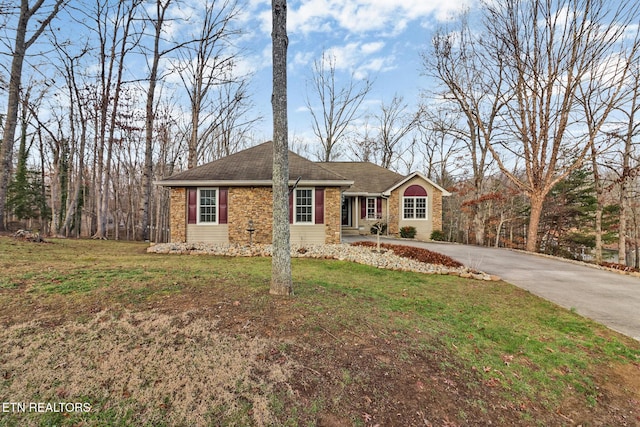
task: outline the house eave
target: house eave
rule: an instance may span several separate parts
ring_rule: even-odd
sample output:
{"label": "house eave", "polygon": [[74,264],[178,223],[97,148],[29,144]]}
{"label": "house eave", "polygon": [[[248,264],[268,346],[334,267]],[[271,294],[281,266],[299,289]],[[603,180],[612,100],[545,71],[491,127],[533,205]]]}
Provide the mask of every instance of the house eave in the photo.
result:
{"label": "house eave", "polygon": [[[161,180],[153,184],[168,187],[272,187],[272,180]],[[353,181],[333,180],[307,180],[301,179],[300,181],[294,180],[289,180],[289,186],[297,185],[299,187],[311,186],[314,187],[350,187],[354,183]]]}
{"label": "house eave", "polygon": [[342,192],[344,196],[357,197],[387,197],[383,194],[378,192],[379,193],[365,192],[351,192],[347,190],[347,191]]}
{"label": "house eave", "polygon": [[381,193],[385,196],[390,196],[393,191],[401,186],[405,183],[417,176],[421,178],[440,191],[441,191],[443,196],[451,196],[451,193],[434,182],[421,173],[419,172],[413,172],[397,183],[390,188]]}

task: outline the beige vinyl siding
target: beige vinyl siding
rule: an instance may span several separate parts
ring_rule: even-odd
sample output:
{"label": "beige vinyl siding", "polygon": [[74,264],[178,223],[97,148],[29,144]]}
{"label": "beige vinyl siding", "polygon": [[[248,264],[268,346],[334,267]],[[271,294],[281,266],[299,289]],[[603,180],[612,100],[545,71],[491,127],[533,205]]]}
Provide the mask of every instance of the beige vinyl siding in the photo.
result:
{"label": "beige vinyl siding", "polygon": [[229,229],[227,224],[208,225],[188,224],[187,227],[187,242],[190,243],[203,242],[201,243],[224,244],[229,243]]}
{"label": "beige vinyl siding", "polygon": [[[433,229],[433,205],[434,187],[424,180],[419,177],[416,177],[408,181],[393,191],[398,193],[397,209],[398,213],[398,230],[405,226],[412,226],[416,228],[416,239],[425,241],[430,239],[430,236]],[[427,191],[426,219],[404,218],[404,191],[410,186],[416,184],[421,186]]]}
{"label": "beige vinyl siding", "polygon": [[290,224],[290,243],[296,245],[320,245],[325,244],[325,224]]}

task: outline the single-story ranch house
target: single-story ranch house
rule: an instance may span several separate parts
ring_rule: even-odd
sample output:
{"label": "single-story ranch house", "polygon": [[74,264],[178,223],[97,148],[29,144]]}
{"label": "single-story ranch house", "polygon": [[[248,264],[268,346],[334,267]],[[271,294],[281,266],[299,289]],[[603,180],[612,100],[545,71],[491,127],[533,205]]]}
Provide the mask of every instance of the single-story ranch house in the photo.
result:
{"label": "single-story ranch house", "polygon": [[[387,223],[389,234],[398,234],[401,227],[412,226],[417,230],[416,239],[429,240],[432,230],[442,230],[442,196],[449,196],[448,192],[418,172],[404,176],[368,162],[313,162],[289,151],[290,197],[290,230],[292,243],[303,245],[339,243],[343,234],[368,234],[372,225],[380,221]],[[215,161],[171,176],[156,183],[170,188],[170,232],[172,242],[239,243],[270,243],[272,238],[272,142],[267,142]]]}

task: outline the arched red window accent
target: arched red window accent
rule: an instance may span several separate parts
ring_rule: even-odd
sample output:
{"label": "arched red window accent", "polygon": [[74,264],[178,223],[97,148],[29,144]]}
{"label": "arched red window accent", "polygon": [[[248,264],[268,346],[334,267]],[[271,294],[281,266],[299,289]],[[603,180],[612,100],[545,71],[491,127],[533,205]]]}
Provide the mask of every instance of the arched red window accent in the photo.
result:
{"label": "arched red window accent", "polygon": [[422,186],[418,185],[410,185],[404,192],[404,196],[407,197],[427,197],[427,193],[425,189]]}

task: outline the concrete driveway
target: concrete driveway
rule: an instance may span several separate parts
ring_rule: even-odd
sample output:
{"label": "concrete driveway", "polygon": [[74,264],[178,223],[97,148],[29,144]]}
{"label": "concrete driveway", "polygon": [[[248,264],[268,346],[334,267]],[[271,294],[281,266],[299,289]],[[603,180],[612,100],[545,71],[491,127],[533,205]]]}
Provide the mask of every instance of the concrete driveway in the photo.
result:
{"label": "concrete driveway", "polygon": [[[498,276],[510,283],[568,309],[573,309],[581,315],[596,321],[616,331],[640,341],[640,278],[602,270],[566,261],[529,254],[518,251],[436,242],[421,242],[383,238],[384,242],[421,247],[450,256],[467,266]],[[360,237],[347,237],[344,241],[364,240]]]}

